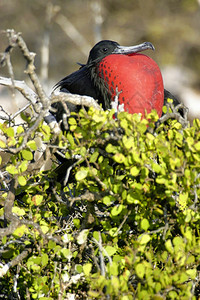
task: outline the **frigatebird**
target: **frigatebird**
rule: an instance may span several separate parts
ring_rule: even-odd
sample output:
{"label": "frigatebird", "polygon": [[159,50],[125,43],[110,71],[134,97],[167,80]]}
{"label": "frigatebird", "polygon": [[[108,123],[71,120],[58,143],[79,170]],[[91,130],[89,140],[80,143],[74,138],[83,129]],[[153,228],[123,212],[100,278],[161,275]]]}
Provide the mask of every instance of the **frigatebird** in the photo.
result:
{"label": "frigatebird", "polygon": [[[162,114],[162,107],[167,98],[172,98],[175,106],[180,102],[168,91],[164,89],[162,77],[159,67],[154,60],[147,56],[139,53],[145,50],[155,50],[154,46],[148,41],[138,45],[127,47],[121,46],[116,42],[109,40],[104,40],[97,43],[91,50],[86,64],[82,64],[78,70],[60,80],[55,86],[55,88],[60,88],[60,91],[75,94],[91,96],[95,99],[102,105],[103,109],[115,108],[116,112],[124,110],[130,113],[149,113],[152,109],[156,109],[160,117]],[[69,110],[76,112],[81,108],[70,103],[67,103]],[[59,121],[62,117],[60,106],[56,116]]]}

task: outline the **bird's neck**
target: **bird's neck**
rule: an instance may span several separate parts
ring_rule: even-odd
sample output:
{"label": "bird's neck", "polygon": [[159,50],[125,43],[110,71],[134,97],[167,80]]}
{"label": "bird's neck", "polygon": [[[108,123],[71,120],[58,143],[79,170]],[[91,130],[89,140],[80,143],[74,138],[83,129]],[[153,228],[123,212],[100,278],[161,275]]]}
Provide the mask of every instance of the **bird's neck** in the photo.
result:
{"label": "bird's neck", "polygon": [[90,66],[90,70],[91,78],[95,88],[97,91],[98,99],[104,110],[105,109],[110,109],[111,107],[111,100],[112,96],[110,91],[109,88],[108,84],[105,80],[103,72],[102,73],[100,72],[99,63],[94,64],[96,65]]}

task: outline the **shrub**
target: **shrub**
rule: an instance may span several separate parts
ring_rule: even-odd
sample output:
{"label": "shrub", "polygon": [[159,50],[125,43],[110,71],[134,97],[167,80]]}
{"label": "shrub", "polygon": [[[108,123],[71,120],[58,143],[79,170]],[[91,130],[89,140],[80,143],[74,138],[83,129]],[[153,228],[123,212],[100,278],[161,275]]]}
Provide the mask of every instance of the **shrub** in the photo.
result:
{"label": "shrub", "polygon": [[[118,113],[117,120],[113,118],[113,111],[95,110],[92,106],[87,112],[83,109],[76,115],[72,115],[68,121],[69,127],[66,132],[56,131],[43,121],[49,108],[45,101],[40,101],[42,108],[35,107],[29,114],[21,113],[23,121],[19,126],[14,119],[8,118],[0,124],[0,141],[1,153],[9,153],[10,159],[6,163],[1,158],[1,189],[0,230],[1,242],[0,295],[6,299],[157,299],[198,299],[199,292],[200,228],[200,209],[199,204],[200,188],[200,121],[196,119],[191,127],[187,122],[164,117],[165,122],[156,123],[159,119],[154,111],[143,119],[138,114],[132,115],[124,112]],[[59,165],[55,156],[58,152],[64,163]],[[38,87],[37,94],[40,100],[40,91]]]}

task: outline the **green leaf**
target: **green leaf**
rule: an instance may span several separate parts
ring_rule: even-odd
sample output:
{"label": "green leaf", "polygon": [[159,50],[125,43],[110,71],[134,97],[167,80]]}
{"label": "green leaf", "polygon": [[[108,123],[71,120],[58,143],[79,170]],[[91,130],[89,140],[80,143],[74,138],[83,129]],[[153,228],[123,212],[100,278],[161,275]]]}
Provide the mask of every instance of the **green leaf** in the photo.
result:
{"label": "green leaf", "polygon": [[127,196],[127,203],[130,204],[136,204],[140,203],[139,195],[138,194],[133,192],[134,191],[130,191],[130,192]]}
{"label": "green leaf", "polygon": [[28,141],[26,145],[27,145],[27,148],[28,146],[31,150],[36,151],[37,150],[37,146],[35,141],[33,140],[29,141]]}
{"label": "green leaf", "polygon": [[54,241],[50,240],[49,239],[48,246],[49,251],[50,250],[55,248],[56,247],[56,243]]}
{"label": "green leaf", "polygon": [[110,206],[112,204],[113,200],[113,196],[105,196],[103,199],[103,203],[108,206]]}
{"label": "green leaf", "polygon": [[2,140],[0,138],[0,148],[6,148],[6,143]]}
{"label": "green leaf", "polygon": [[68,123],[71,125],[77,125],[77,122],[75,118],[71,117],[68,119]]}
{"label": "green leaf", "polygon": [[18,176],[17,180],[18,178],[18,182],[21,186],[25,186],[27,182],[25,177],[23,176]]}
{"label": "green leaf", "polygon": [[98,242],[99,240],[99,235],[100,233],[96,231],[93,232],[93,236]]}
{"label": "green leaf", "polygon": [[96,150],[91,156],[90,159],[91,164],[92,163],[96,162],[97,158],[98,158],[99,154]]}
{"label": "green leaf", "polygon": [[150,235],[146,234],[143,234],[139,236],[138,239],[140,245],[142,245],[146,244],[151,240]]}
{"label": "green leaf", "polygon": [[29,161],[33,159],[33,155],[31,151],[28,149],[24,149],[21,151],[23,159],[28,160]]}
{"label": "green leaf", "polygon": [[181,246],[181,248],[183,243],[184,243],[182,238],[180,236],[176,236],[173,240],[173,245],[176,246]]}
{"label": "green leaf", "polygon": [[170,239],[165,242],[165,246],[168,252],[172,254],[174,253],[174,249],[171,241]]}
{"label": "green leaf", "polygon": [[194,148],[198,151],[200,151],[200,141],[198,142],[194,145]]}
{"label": "green leaf", "polygon": [[135,269],[137,276],[141,279],[144,277],[145,273],[145,268],[144,264],[140,263],[136,265]]}
{"label": "green leaf", "polygon": [[130,171],[131,175],[134,176],[138,176],[138,175],[140,171],[140,169],[135,166],[131,168]]}
{"label": "green leaf", "polygon": [[111,215],[115,217],[115,216],[119,215],[122,211],[124,206],[121,204],[119,205],[117,205],[113,207],[111,211]]}
{"label": "green leaf", "polygon": [[22,216],[26,214],[25,210],[21,208],[14,206],[12,209],[12,213],[13,213],[19,216]]}
{"label": "green leaf", "polygon": [[23,127],[19,125],[17,128],[17,133],[20,134],[24,132],[24,128]]}
{"label": "green leaf", "polygon": [[118,235],[118,228],[116,227],[112,227],[109,231],[110,236],[114,237]]}
{"label": "green leaf", "polygon": [[72,147],[72,149],[75,145],[74,137],[72,136],[73,135],[68,132],[67,134],[67,138],[69,142]]}
{"label": "green leaf", "polygon": [[83,272],[83,266],[79,264],[76,264],[75,267],[76,272],[80,274],[81,273]]}
{"label": "green leaf", "polygon": [[192,229],[190,227],[186,227],[185,232],[183,233],[185,237],[186,237],[188,241],[192,241],[192,237],[193,237],[192,233]]}
{"label": "green leaf", "polygon": [[86,276],[89,276],[92,269],[92,264],[91,263],[87,263],[83,265],[83,271]]}
{"label": "green leaf", "polygon": [[156,163],[153,162],[152,164],[152,168],[154,172],[159,173],[160,173],[161,169],[162,169],[160,165]]}
{"label": "green leaf", "polygon": [[130,149],[134,146],[134,138],[132,137],[127,138],[127,136],[123,136],[122,140],[125,148],[129,150]]}
{"label": "green leaf", "polygon": [[189,269],[185,271],[187,272],[186,273],[190,278],[190,279],[194,280],[196,278],[197,274],[197,270],[195,269]]}
{"label": "green leaf", "polygon": [[175,299],[173,300],[177,299],[177,295],[178,296],[176,292],[174,291],[169,291],[168,295],[170,300],[171,298],[172,300]]}
{"label": "green leaf", "polygon": [[150,225],[148,220],[144,218],[145,219],[142,219],[141,223],[140,227],[141,225],[141,229],[144,229],[142,230],[147,231]]}
{"label": "green leaf", "polygon": [[18,167],[19,172],[22,173],[26,171],[28,166],[28,162],[26,161],[22,161],[22,162]]}
{"label": "green leaf", "polygon": [[[115,248],[111,246],[105,246],[104,248],[107,254],[110,256],[114,255],[116,252],[117,251],[116,248]],[[103,250],[104,256],[105,254]]]}
{"label": "green leaf", "polygon": [[113,144],[108,144],[106,147],[106,152],[111,153],[116,153],[117,151],[117,147],[112,145]]}
{"label": "green leaf", "polygon": [[86,147],[81,147],[80,154],[83,158],[84,158],[87,152],[87,151]]}
{"label": "green leaf", "polygon": [[32,201],[35,206],[39,206],[41,204],[43,200],[43,196],[41,195],[37,195],[39,194],[36,195],[32,197]]}
{"label": "green leaf", "polygon": [[119,263],[113,261],[111,265],[110,263],[108,266],[108,272],[110,276],[115,276],[111,279],[115,279],[116,280],[112,280],[113,285],[118,288],[119,284],[119,279],[116,277],[114,277],[119,275],[119,270],[118,272],[119,267]]}
{"label": "green leaf", "polygon": [[48,255],[45,253],[43,253],[41,257],[41,260],[42,266],[46,266],[48,263]]}
{"label": "green leaf", "polygon": [[81,170],[77,172],[75,176],[75,177],[77,181],[81,181],[87,177],[88,173],[88,171],[86,170]]}
{"label": "green leaf", "polygon": [[13,175],[18,174],[18,172],[17,168],[13,165],[9,165],[6,167],[6,171],[11,174]]}
{"label": "green leaf", "polygon": [[167,112],[167,106],[163,106],[162,110],[165,115]]}
{"label": "green leaf", "polygon": [[114,160],[118,163],[123,163],[125,160],[125,156],[121,153],[116,153],[113,157]]}
{"label": "green leaf", "polygon": [[180,203],[180,208],[183,210],[186,208],[188,196],[188,192],[184,193],[180,193],[178,199],[179,205]]}
{"label": "green leaf", "polygon": [[61,252],[61,253],[66,259],[70,260],[72,258],[72,254],[70,250],[71,249],[66,248],[62,248],[60,252]]}
{"label": "green leaf", "polygon": [[13,232],[13,236],[20,237],[24,236],[23,235],[28,233],[29,231],[27,227],[25,226],[27,225],[21,225],[20,227],[16,227],[18,228]]}
{"label": "green leaf", "polygon": [[8,127],[10,128],[7,128],[6,133],[8,137],[14,137],[14,129],[12,127]]}
{"label": "green leaf", "polygon": [[75,219],[74,217],[73,222],[75,226],[75,227],[79,229],[80,227],[80,219],[76,218]]}
{"label": "green leaf", "polygon": [[48,233],[49,229],[49,225],[45,222],[39,222],[41,223],[40,226],[41,229],[44,234]]}

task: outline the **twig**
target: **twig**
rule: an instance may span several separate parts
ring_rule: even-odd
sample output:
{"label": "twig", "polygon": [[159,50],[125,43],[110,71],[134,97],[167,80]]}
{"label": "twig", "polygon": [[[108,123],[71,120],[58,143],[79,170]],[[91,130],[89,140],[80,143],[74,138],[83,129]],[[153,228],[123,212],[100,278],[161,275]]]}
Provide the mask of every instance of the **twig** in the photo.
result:
{"label": "twig", "polygon": [[69,179],[70,173],[74,166],[75,167],[79,162],[79,161],[83,160],[82,159],[80,160],[77,162],[76,162],[69,167],[68,168],[66,172],[65,178],[63,183],[64,185],[65,186],[66,186]]}
{"label": "twig", "polygon": [[17,33],[13,30],[7,30],[7,33],[9,37],[10,43],[12,43],[13,46],[18,46],[27,62],[27,65],[26,72],[29,76],[36,90],[43,108],[45,110],[49,108],[50,104],[50,102],[44,91],[36,74],[35,69],[34,63],[35,53],[29,51],[29,50],[26,44],[20,34],[21,33]]}
{"label": "twig", "polygon": [[98,110],[102,110],[102,109],[94,98],[87,96],[79,96],[81,95],[67,93],[54,91],[51,95],[50,97],[51,101],[51,103],[62,102],[68,102],[77,105],[89,107],[93,107]]}
{"label": "twig", "polygon": [[23,259],[27,257],[30,252],[31,254],[32,249],[30,248],[29,248],[25,250],[17,256],[12,260],[5,265],[1,268],[0,269],[0,277],[3,277],[8,271],[11,267],[15,267],[14,266],[19,264]]}
{"label": "twig", "polygon": [[[38,103],[39,99],[38,95],[29,87],[27,85],[24,81],[14,80],[14,87],[33,105],[33,107],[35,107],[34,105],[37,103]],[[11,87],[13,84],[12,80],[10,78],[2,77],[0,75],[0,84],[2,85]],[[37,108],[34,110],[37,112],[39,112]]]}
{"label": "twig", "polygon": [[[112,264],[112,260],[108,253],[107,252],[103,247],[102,244],[102,240],[100,236],[100,232],[99,235],[99,241],[98,241],[94,238],[91,239],[94,241],[94,242],[98,247],[101,254],[101,256],[103,252],[104,252],[109,261],[110,264]],[[104,260],[102,263],[104,264]]]}
{"label": "twig", "polygon": [[27,220],[21,219],[23,220],[20,220],[21,225],[31,226],[37,230],[43,239],[47,240],[51,240],[60,245],[63,246],[64,244],[61,239],[57,238],[47,234],[44,234],[39,224],[36,223],[32,221],[28,220]]}
{"label": "twig", "polygon": [[[28,108],[31,104],[37,114],[40,114],[42,107],[41,103],[39,102],[39,98],[37,94],[23,81],[14,80],[14,87],[31,103],[29,104],[28,104],[20,110],[16,112],[16,113],[12,115],[7,117],[8,118],[0,116],[1,119],[12,120],[23,111]],[[44,118],[45,122],[49,125],[54,134],[59,134],[61,130],[54,116],[47,110],[47,112],[42,112],[42,117],[37,124],[41,121],[44,116]],[[10,78],[0,77],[0,84],[6,86],[12,86],[12,82]],[[33,131],[31,128],[31,132]]]}
{"label": "twig", "polygon": [[129,216],[131,212],[131,210],[130,210],[127,215],[125,215],[123,220],[117,230],[116,234],[117,236],[119,232],[126,221]]}
{"label": "twig", "polygon": [[[189,126],[188,115],[188,109],[184,104],[180,104],[175,107],[174,108],[173,104],[167,103],[167,113],[162,116],[158,121],[157,123],[158,125],[165,122],[166,121],[170,119],[175,119],[181,124],[183,128],[185,128]],[[181,115],[179,111],[181,108],[183,111],[183,118]],[[172,112],[169,111],[171,108]]]}
{"label": "twig", "polygon": [[75,201],[81,201],[86,200],[90,202],[92,202],[96,200],[100,200],[102,197],[103,196],[98,193],[92,193],[88,191],[85,192],[85,193],[77,197],[72,197],[68,198],[68,201],[70,201],[70,206],[72,206]]}

